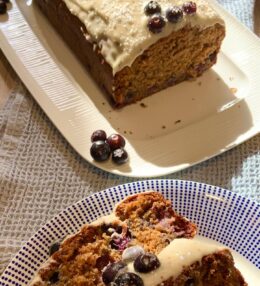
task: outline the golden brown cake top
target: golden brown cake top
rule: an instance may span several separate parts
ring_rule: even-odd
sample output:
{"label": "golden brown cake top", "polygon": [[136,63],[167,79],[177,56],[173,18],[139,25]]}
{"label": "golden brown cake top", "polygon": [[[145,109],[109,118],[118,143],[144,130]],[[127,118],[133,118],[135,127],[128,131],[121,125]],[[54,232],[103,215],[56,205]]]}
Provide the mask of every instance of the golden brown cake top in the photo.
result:
{"label": "golden brown cake top", "polygon": [[[192,1],[180,0],[160,0],[156,1],[144,0],[67,0],[63,0],[66,4],[69,10],[83,22],[89,34],[85,34],[86,39],[96,44],[99,48],[106,61],[112,68],[114,74],[126,66],[130,66],[136,58],[138,56],[151,45],[156,42],[161,38],[168,36],[172,32],[180,29],[187,25],[194,26],[198,26],[203,29],[218,23],[225,25],[223,21],[219,16],[210,6],[205,0],[196,0]],[[84,33],[85,28],[81,30]]]}

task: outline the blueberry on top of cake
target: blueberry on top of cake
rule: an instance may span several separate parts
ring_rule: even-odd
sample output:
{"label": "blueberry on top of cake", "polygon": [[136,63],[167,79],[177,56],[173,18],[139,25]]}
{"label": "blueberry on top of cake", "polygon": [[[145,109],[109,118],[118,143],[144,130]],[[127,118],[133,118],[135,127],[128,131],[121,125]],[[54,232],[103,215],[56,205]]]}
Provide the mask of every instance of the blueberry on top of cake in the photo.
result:
{"label": "blueberry on top of cake", "polygon": [[[90,39],[97,44],[100,48],[101,53],[107,62],[112,68],[114,74],[124,67],[129,66],[133,63],[137,56],[142,54],[145,50],[159,39],[167,36],[172,32],[180,29],[187,25],[198,26],[203,29],[218,23],[223,24],[223,21],[213,9],[209,7],[208,3],[203,0],[194,1],[197,8],[196,15],[190,17],[189,13],[185,13],[183,21],[175,25],[167,24],[160,34],[155,35],[147,29],[147,21],[146,10],[151,11],[153,6],[155,14],[164,17],[167,9],[173,5],[181,7],[184,5],[184,11],[191,11],[191,1],[179,0],[164,0],[152,1],[136,0],[132,1],[120,0],[114,0],[110,1],[104,0],[63,0],[66,4],[72,14],[78,17],[86,27]],[[150,4],[150,10],[145,8]]]}

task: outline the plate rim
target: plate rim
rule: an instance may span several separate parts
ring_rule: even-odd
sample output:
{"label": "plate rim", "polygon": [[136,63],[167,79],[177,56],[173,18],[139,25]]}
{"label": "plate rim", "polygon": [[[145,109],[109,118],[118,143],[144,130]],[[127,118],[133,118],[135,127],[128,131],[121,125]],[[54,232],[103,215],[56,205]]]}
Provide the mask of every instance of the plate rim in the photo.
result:
{"label": "plate rim", "polygon": [[[223,153],[241,144],[256,135],[260,132],[260,117],[256,112],[252,112],[255,121],[249,129],[242,134],[237,134],[239,138],[232,139],[227,147],[224,143],[223,149],[218,149],[210,150],[202,155],[190,160],[189,164],[173,164],[170,166],[164,167],[166,166],[151,164],[139,156],[138,159],[140,159],[142,164],[145,164],[142,173],[139,168],[136,172],[136,170],[124,171],[120,168],[116,168],[110,164],[101,164],[89,159],[89,154],[85,153],[83,154],[81,150],[74,144],[72,138],[68,136],[68,132],[65,132],[61,121],[50,114],[55,113],[55,109],[50,105],[47,106],[41,96],[44,92],[37,81],[37,79],[29,76],[29,72],[26,67],[22,65],[22,60],[15,57],[15,51],[4,32],[4,29],[10,28],[12,24],[12,19],[4,24],[8,27],[0,30],[1,47],[8,59],[15,68],[16,71],[23,81],[34,98],[36,100],[47,116],[65,139],[80,156],[90,164],[106,172],[125,177],[140,178],[149,178],[158,177],[171,174],[176,172],[198,164]],[[228,17],[232,23],[237,26],[243,31],[247,33],[249,38],[260,43],[260,39],[233,16],[228,13],[222,6],[214,1],[211,3],[220,10],[224,18]],[[14,9],[13,13],[19,13],[23,16],[19,9],[19,8],[15,0],[12,9]],[[194,125],[206,130],[203,124],[196,124]],[[169,134],[168,140],[172,139],[174,134]],[[68,77],[61,71],[64,77],[69,81]],[[216,120],[212,122],[216,125],[220,123]],[[229,130],[222,130],[223,134]],[[253,104],[251,104],[251,108],[253,108]],[[218,117],[218,120],[223,120]],[[148,173],[145,169],[149,170]],[[87,147],[84,149],[88,149],[88,145]],[[34,36],[38,39],[36,35]],[[198,145],[196,141],[196,146]]]}
{"label": "plate rim", "polygon": [[[47,232],[51,225],[55,223],[60,217],[64,216],[77,205],[84,204],[82,203],[89,200],[93,201],[101,195],[105,196],[105,193],[109,193],[122,190],[124,193],[123,198],[128,195],[127,191],[131,194],[146,192],[150,190],[152,184],[155,186],[155,192],[164,193],[158,189],[165,189],[169,186],[171,188],[178,186],[179,191],[183,190],[188,192],[189,188],[192,187],[194,192],[198,192],[202,195],[208,194],[217,197],[219,196],[213,193],[216,192],[223,192],[224,194],[229,196],[228,200],[241,198],[244,204],[248,203],[252,205],[255,209],[259,210],[260,204],[257,202],[240,194],[230,191],[224,188],[209,184],[195,181],[188,180],[170,179],[152,179],[148,180],[143,180],[120,184],[103,189],[97,192],[91,194],[79,200],[65,208],[43,224],[20,248],[18,252],[12,258],[9,263],[0,277],[0,285],[6,286],[12,284],[5,283],[4,278],[11,272],[9,272],[18,260],[21,255],[37,236],[42,233]],[[117,200],[121,200],[123,196],[119,197],[116,197]],[[140,187],[147,188],[145,191]],[[73,233],[77,232],[73,229]],[[67,233],[68,236],[71,233]],[[84,224],[79,227],[81,228]],[[22,285],[20,284],[14,284],[17,285]],[[251,261],[252,265],[254,263]],[[33,276],[32,274],[31,280]],[[116,204],[117,202],[113,203]]]}

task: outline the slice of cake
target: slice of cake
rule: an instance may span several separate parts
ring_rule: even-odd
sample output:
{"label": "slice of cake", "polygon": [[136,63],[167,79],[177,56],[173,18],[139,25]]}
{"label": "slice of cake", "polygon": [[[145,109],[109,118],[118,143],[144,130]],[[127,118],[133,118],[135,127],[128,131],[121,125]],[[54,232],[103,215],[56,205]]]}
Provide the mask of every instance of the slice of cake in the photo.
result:
{"label": "slice of cake", "polygon": [[136,101],[156,92],[185,80],[196,78],[216,63],[218,53],[225,34],[224,22],[205,0],[186,1],[182,0],[160,0],[156,1],[142,0],[97,0],[34,0],[80,60],[84,66],[88,68],[96,82],[109,94],[116,106],[122,106]]}
{"label": "slice of cake", "polygon": [[175,213],[169,201],[165,200],[162,195],[156,192],[148,192],[128,197],[116,206],[114,211],[111,215],[102,217],[90,224],[83,226],[79,232],[67,238],[62,243],[56,243],[51,247],[49,260],[42,265],[30,285],[35,286],[55,285],[59,286],[63,285],[110,286],[191,286],[243,286],[247,285],[240,273],[235,267],[232,255],[228,249],[202,243],[193,238],[196,233],[196,226],[185,218]]}

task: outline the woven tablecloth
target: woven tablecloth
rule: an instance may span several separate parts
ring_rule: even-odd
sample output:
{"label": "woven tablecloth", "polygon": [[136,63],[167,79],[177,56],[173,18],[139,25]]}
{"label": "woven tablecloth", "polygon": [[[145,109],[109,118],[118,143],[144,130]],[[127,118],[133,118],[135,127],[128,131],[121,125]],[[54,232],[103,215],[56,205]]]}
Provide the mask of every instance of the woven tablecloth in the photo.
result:
{"label": "woven tablecloth", "polygon": [[[134,181],[135,179],[116,176],[99,170],[83,160],[69,145],[55,128],[17,77],[17,84],[4,108],[0,112],[0,230],[0,273],[2,272],[13,255],[18,251],[22,244],[26,241],[49,219],[68,206],[96,191],[119,184]],[[169,178],[193,180],[219,186],[241,194],[260,202],[260,134],[245,143],[221,155],[189,169],[164,177]],[[253,0],[219,0],[227,9],[251,29],[253,25]]]}

